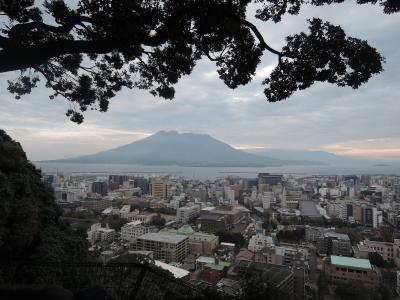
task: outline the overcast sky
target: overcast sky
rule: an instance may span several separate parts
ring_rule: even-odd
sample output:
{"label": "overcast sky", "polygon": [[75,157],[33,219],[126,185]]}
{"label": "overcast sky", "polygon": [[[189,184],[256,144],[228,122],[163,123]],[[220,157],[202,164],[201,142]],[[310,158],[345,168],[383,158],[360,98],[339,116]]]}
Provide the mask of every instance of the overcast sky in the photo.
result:
{"label": "overcast sky", "polygon": [[318,8],[305,8],[299,16],[292,17],[286,16],[280,24],[255,22],[269,44],[279,50],[284,44],[284,37],[307,29],[306,19],[315,16],[342,26],[349,35],[367,40],[386,57],[385,72],[375,77],[359,89],[341,88],[327,84],[317,84],[306,90],[297,93],[288,100],[277,103],[268,103],[264,97],[261,82],[277,63],[277,57],[266,53],[253,81],[246,86],[230,91],[218,77],[214,63],[202,60],[191,75],[182,79],[176,87],[176,98],[172,101],[155,98],[146,92],[133,90],[123,90],[111,101],[108,113],[86,112],[84,125],[72,123],[65,115],[68,105],[61,97],[51,102],[48,97],[50,91],[42,87],[18,101],[6,91],[6,81],[18,73],[8,73],[0,75],[3,89],[0,90],[0,127],[22,144],[30,159],[35,160],[61,158],[92,153],[132,142],[162,130],[176,130],[182,132],[198,132],[205,133],[239,148],[253,148],[257,147],[324,150],[345,155],[395,159],[400,159],[400,50],[400,14],[384,15],[380,7],[368,5],[353,5],[346,0],[347,4]]}

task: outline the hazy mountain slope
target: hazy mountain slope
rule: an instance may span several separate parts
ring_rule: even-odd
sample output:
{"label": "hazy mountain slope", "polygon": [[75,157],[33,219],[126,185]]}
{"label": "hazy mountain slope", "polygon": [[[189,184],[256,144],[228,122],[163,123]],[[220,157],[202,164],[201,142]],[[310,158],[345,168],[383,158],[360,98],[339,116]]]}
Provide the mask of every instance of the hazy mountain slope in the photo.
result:
{"label": "hazy mountain slope", "polygon": [[325,164],[343,164],[350,163],[354,164],[359,163],[364,163],[367,161],[365,160],[358,159],[337,155],[329,152],[321,151],[295,150],[283,149],[246,149],[245,151],[249,153],[281,160],[301,160],[319,162]]}
{"label": "hazy mountain slope", "polygon": [[227,144],[213,138],[208,135],[187,133],[180,134],[173,131],[167,132],[161,131],[151,136],[146,138],[120,147],[95,154],[61,160],[51,162],[90,163],[129,164],[158,165],[174,165],[207,166],[266,166],[283,165],[283,161],[262,156],[251,154],[244,151],[235,149]]}

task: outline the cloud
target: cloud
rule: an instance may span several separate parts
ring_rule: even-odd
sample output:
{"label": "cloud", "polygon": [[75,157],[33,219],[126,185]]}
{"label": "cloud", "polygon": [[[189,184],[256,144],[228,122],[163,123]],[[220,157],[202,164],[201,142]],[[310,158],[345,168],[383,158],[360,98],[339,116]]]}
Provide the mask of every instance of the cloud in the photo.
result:
{"label": "cloud", "polygon": [[[307,19],[316,16],[342,26],[349,35],[366,39],[386,57],[385,71],[357,90],[318,83],[304,91],[299,92],[289,99],[278,103],[270,103],[264,98],[262,81],[277,64],[277,57],[266,52],[251,83],[231,91],[219,78],[215,64],[204,59],[198,62],[192,75],[182,78],[176,86],[176,98],[172,101],[156,98],[144,91],[124,89],[111,101],[109,111],[105,113],[88,111],[85,115],[86,122],[79,126],[70,122],[64,115],[69,105],[62,99],[48,100],[49,91],[42,86],[17,102],[7,91],[0,91],[0,126],[21,142],[31,159],[46,159],[72,156],[100,151],[131,142],[161,130],[175,130],[207,133],[223,141],[241,148],[256,147],[329,150],[340,154],[379,157],[400,157],[398,141],[400,137],[399,124],[400,106],[398,102],[400,92],[398,88],[400,60],[398,30],[400,23],[400,14],[384,15],[380,6],[354,5],[347,0],[345,4],[317,7],[307,7],[297,16],[285,16],[282,23],[263,22],[253,19],[270,46],[280,50],[284,44],[286,36],[307,30]],[[2,84],[17,74],[8,73],[0,75]],[[255,7],[250,7],[249,15],[254,14]]]}

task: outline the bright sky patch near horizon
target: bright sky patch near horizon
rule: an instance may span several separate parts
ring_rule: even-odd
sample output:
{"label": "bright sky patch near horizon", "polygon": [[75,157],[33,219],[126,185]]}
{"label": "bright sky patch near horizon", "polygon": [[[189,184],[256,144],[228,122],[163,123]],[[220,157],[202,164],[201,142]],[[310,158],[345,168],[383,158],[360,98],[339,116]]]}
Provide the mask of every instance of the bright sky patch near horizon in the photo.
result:
{"label": "bright sky patch near horizon", "polygon": [[[18,73],[12,72],[0,75],[3,88],[0,92],[0,127],[22,144],[30,160],[56,159],[94,153],[112,148],[144,138],[160,130],[206,133],[237,148],[265,148],[322,150],[342,155],[393,160],[400,160],[400,88],[400,53],[398,49],[400,45],[400,14],[384,15],[381,7],[370,5],[353,5],[350,0],[346,4],[318,7],[305,7],[299,16],[285,16],[280,24],[262,22],[252,19],[270,45],[279,50],[284,44],[285,36],[307,30],[307,19],[317,17],[342,27],[349,36],[365,39],[386,58],[385,71],[357,90],[326,84],[316,84],[304,91],[298,92],[288,100],[277,103],[267,103],[261,83],[277,63],[277,57],[266,52],[252,83],[231,91],[218,77],[214,63],[204,59],[200,61],[191,75],[181,79],[176,88],[176,98],[172,101],[155,98],[145,91],[125,89],[112,99],[107,113],[87,111],[83,125],[74,124],[64,115],[69,103],[60,97],[52,101],[47,96],[52,92],[41,86],[19,101],[6,91],[7,79],[13,79]],[[248,16],[255,15],[252,6]]]}

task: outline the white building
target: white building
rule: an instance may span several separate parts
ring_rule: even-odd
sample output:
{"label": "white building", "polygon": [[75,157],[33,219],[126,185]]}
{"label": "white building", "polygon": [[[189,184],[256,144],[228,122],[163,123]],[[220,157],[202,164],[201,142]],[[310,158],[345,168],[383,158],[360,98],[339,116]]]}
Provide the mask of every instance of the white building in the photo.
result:
{"label": "white building", "polygon": [[222,202],[227,202],[232,205],[237,205],[237,201],[235,199],[235,191],[229,186],[224,186],[224,197]]}
{"label": "white building", "polygon": [[142,235],[152,231],[152,228],[147,226],[143,226],[141,221],[132,221],[132,222],[125,224],[121,229],[121,238],[127,241],[131,242],[135,242],[138,237]]}
{"label": "white building", "polygon": [[54,194],[57,201],[58,202],[67,202],[69,203],[78,202],[85,198],[87,194],[86,191],[85,187],[55,187],[54,190]]}
{"label": "white building", "polygon": [[198,205],[193,205],[191,206],[187,206],[181,207],[177,209],[177,214],[176,218],[177,222],[186,223],[191,219],[199,215],[200,213],[200,206]]}
{"label": "white building", "polygon": [[397,276],[397,282],[396,291],[399,296],[400,296],[400,271],[398,271],[396,272]]}
{"label": "white building", "polygon": [[90,229],[87,233],[88,235],[88,239],[91,244],[98,242],[110,241],[114,239],[115,237],[115,231],[114,229],[106,228],[101,227],[101,223],[97,223],[92,225]]}
{"label": "white building", "polygon": [[119,213],[120,217],[124,218],[128,218],[129,215],[131,210],[131,206],[129,205],[123,205],[119,211]]}
{"label": "white building", "polygon": [[274,194],[273,192],[263,192],[261,195],[261,200],[264,211],[265,210],[269,209],[271,207],[271,203],[275,203]]}
{"label": "white building", "polygon": [[327,212],[330,217],[334,218],[338,218],[342,220],[347,220],[347,207],[346,203],[340,202],[332,202],[327,204]]}
{"label": "white building", "polygon": [[256,234],[251,237],[249,241],[248,248],[249,251],[256,252],[261,251],[264,247],[269,246],[274,244],[273,240],[271,236],[267,236],[262,234]]}

